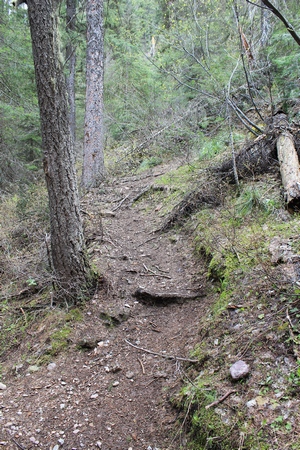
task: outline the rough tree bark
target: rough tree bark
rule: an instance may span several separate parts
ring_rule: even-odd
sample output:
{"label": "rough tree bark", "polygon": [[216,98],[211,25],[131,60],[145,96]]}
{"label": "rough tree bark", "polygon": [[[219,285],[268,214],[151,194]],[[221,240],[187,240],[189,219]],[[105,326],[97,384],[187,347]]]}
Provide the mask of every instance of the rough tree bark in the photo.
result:
{"label": "rough tree bark", "polygon": [[67,82],[68,96],[69,106],[70,126],[72,138],[75,143],[76,136],[76,117],[75,94],[75,85],[76,63],[76,49],[72,41],[72,33],[76,28],[76,8],[77,0],[67,0],[66,5],[66,29],[69,36],[69,41],[66,47],[66,58],[69,70],[67,77]]}
{"label": "rough tree bark", "polygon": [[280,165],[280,169],[283,187],[284,187],[284,195],[287,207],[293,210],[297,209],[300,210],[300,172],[299,161],[297,153],[295,149],[293,137],[289,132],[285,131],[279,137],[277,142],[277,146],[278,158]]}
{"label": "rough tree bark", "polygon": [[104,60],[104,35],[103,12],[103,0],[87,0],[86,12],[87,20],[87,40],[86,85],[86,101],[85,124],[84,152],[83,159],[82,187],[86,190],[92,187],[97,187],[103,180],[105,176],[104,159],[103,151],[104,143],[103,103]]}
{"label": "rough tree bark", "polygon": [[90,268],[85,249],[85,245],[79,207],[79,198],[76,179],[74,149],[70,131],[68,105],[66,84],[59,52],[59,45],[57,33],[57,24],[56,7],[59,2],[54,0],[27,0],[29,21],[31,32],[34,62],[41,120],[42,138],[42,144],[44,152],[44,169],[49,198],[51,231],[51,241],[52,261],[55,274],[56,285],[60,288],[57,292],[63,293],[63,300],[68,299],[75,300],[93,286],[95,277]]}

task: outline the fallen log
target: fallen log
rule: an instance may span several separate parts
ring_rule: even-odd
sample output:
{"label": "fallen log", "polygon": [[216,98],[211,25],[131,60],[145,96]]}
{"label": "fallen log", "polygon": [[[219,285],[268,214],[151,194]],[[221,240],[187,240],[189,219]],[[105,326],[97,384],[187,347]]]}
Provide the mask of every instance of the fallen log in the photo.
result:
{"label": "fallen log", "polygon": [[296,151],[292,134],[285,130],[279,137],[277,141],[277,149],[278,159],[280,166],[280,170],[284,192],[284,198],[288,209],[296,210],[300,211],[300,171],[298,155]]}
{"label": "fallen log", "polygon": [[146,290],[142,288],[138,288],[132,295],[138,300],[144,303],[151,304],[160,305],[164,306],[170,303],[181,303],[187,300],[193,300],[204,295],[204,294],[199,292],[186,294],[172,292],[163,293],[151,292]]}

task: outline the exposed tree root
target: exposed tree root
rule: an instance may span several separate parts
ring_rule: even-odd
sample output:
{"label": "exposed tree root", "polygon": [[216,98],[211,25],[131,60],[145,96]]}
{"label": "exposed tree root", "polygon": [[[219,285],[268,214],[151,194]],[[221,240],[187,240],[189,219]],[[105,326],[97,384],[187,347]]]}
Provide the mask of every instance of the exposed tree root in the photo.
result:
{"label": "exposed tree root", "polygon": [[203,205],[212,207],[220,205],[222,196],[220,185],[218,187],[216,183],[211,183],[207,182],[207,183],[199,188],[197,188],[185,195],[185,197],[177,204],[169,215],[166,219],[161,227],[158,231],[166,231],[174,226],[183,222],[183,220],[192,214],[199,209]]}
{"label": "exposed tree root", "polygon": [[172,292],[165,292],[161,293],[153,292],[148,291],[142,288],[138,288],[132,295],[139,300],[144,303],[151,304],[161,305],[163,306],[172,303],[180,302],[188,300],[192,300],[204,295],[203,293],[199,292],[187,294],[184,294]]}

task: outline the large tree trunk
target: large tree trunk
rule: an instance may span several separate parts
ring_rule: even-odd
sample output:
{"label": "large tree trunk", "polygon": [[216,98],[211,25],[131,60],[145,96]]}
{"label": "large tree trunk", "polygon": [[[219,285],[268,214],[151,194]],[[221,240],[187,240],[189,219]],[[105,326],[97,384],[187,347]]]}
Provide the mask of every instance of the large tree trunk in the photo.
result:
{"label": "large tree trunk", "polygon": [[286,204],[289,209],[296,209],[300,210],[300,172],[299,161],[297,153],[294,146],[294,142],[293,137],[290,133],[286,131],[281,134],[278,139],[277,144],[278,159],[280,164],[280,169],[282,181],[285,193],[284,193]]}
{"label": "large tree trunk", "polygon": [[82,186],[86,189],[98,186],[104,178],[105,174],[103,149],[104,145],[103,103],[104,62],[104,36],[103,13],[103,0],[87,0],[86,12],[87,18],[87,51],[86,74],[86,101],[85,124],[84,152],[83,163]]}
{"label": "large tree trunk", "polygon": [[76,136],[76,116],[75,93],[75,86],[76,64],[76,49],[72,41],[73,38],[72,33],[76,27],[76,0],[67,0],[66,5],[66,29],[69,34],[69,41],[66,47],[66,59],[68,64],[69,72],[67,76],[67,82],[68,96],[69,106],[70,126],[72,138],[75,143]]}
{"label": "large tree trunk", "polygon": [[78,194],[75,169],[75,161],[73,143],[70,132],[67,93],[66,85],[59,53],[59,46],[57,34],[57,22],[55,6],[58,2],[51,0],[28,0],[28,11],[32,40],[34,62],[41,120],[42,136],[42,142],[44,153],[44,169],[49,197],[51,232],[51,246],[53,263],[57,284],[61,288],[64,298],[76,297],[90,288],[93,283],[93,277],[86,255],[82,224],[80,216]]}

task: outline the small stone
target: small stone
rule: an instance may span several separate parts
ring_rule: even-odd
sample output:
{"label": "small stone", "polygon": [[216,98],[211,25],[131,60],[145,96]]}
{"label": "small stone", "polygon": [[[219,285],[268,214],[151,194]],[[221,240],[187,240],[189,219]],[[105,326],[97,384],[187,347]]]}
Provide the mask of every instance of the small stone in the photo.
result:
{"label": "small stone", "polygon": [[0,390],[5,390],[7,387],[4,383],[0,383]]}
{"label": "small stone", "polygon": [[258,406],[264,406],[269,403],[269,399],[265,397],[261,396],[257,396],[255,399]]}
{"label": "small stone", "polygon": [[115,364],[111,369],[111,370],[112,373],[116,373],[122,370],[122,369],[119,364]]}
{"label": "small stone", "polygon": [[249,374],[250,370],[250,368],[248,364],[241,360],[239,360],[230,367],[230,373],[233,380],[237,380],[241,379],[245,377]]}
{"label": "small stone", "polygon": [[33,373],[39,371],[40,367],[39,369],[39,366],[35,365],[32,365],[28,367],[28,371]]}
{"label": "small stone", "polygon": [[56,367],[56,363],[49,363],[47,367],[48,372],[49,371],[53,371]]}
{"label": "small stone", "polygon": [[129,371],[127,372],[126,373],[126,378],[131,379],[133,378],[135,374],[134,373],[134,372]]}
{"label": "small stone", "polygon": [[52,449],[53,450],[59,450],[59,445],[55,445]]}
{"label": "small stone", "polygon": [[97,447],[100,448],[102,447],[102,442],[101,441],[97,441],[96,444]]}
{"label": "small stone", "polygon": [[253,399],[249,401],[246,403],[246,405],[248,408],[255,407],[257,404],[255,399]]}
{"label": "small stone", "polygon": [[112,385],[114,387],[118,386],[119,385],[119,381],[114,381]]}
{"label": "small stone", "polygon": [[98,394],[96,393],[94,394],[93,394],[89,397],[92,399],[96,399],[98,396]]}
{"label": "small stone", "polygon": [[58,440],[59,444],[63,445],[65,441],[63,440],[65,439],[61,438],[59,439]]}

